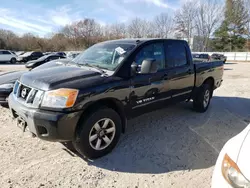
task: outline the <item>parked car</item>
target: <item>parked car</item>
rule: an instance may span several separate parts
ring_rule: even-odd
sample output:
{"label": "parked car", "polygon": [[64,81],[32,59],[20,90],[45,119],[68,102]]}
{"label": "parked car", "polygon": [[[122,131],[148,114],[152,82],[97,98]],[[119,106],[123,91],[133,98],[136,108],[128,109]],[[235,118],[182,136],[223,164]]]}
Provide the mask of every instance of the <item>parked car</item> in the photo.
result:
{"label": "parked car", "polygon": [[67,57],[67,58],[72,59],[76,58],[80,53],[70,53]]}
{"label": "parked car", "polygon": [[25,53],[24,51],[18,51],[15,53],[18,57],[19,56]]}
{"label": "parked car", "polygon": [[55,54],[49,54],[51,55],[47,55],[43,56],[36,60],[28,61],[25,66],[26,66],[26,68],[32,69],[43,64],[48,62],[52,60],[61,59],[67,58],[66,57],[61,55]]}
{"label": "parked car", "polygon": [[193,61],[198,62],[205,62],[210,61],[210,57],[209,54],[192,54],[193,60]]}
{"label": "parked car", "polygon": [[213,91],[221,85],[223,72],[223,62],[214,62],[194,64],[189,47],[186,41],[161,39],[126,39],[120,40],[108,41],[94,45],[86,50],[71,62],[59,64],[55,67],[26,73],[15,83],[14,89],[9,98],[10,113],[17,119],[18,125],[23,131],[28,130],[35,136],[48,141],[71,141],[78,152],[87,158],[93,159],[107,155],[116,145],[122,132],[126,130],[127,119],[165,106],[169,103],[184,101],[192,99],[194,111],[204,112],[208,109]]}
{"label": "parked car", "polygon": [[56,52],[55,54],[66,57],[67,56],[65,52]]}
{"label": "parked car", "polygon": [[225,63],[227,61],[227,57],[222,54],[212,54],[211,57],[213,60],[217,60],[222,61]]}
{"label": "parked car", "polygon": [[1,74],[0,77],[0,105],[7,106],[8,102],[8,97],[12,91],[14,86],[14,84],[19,77],[26,71],[12,71],[14,72],[9,72]]}
{"label": "parked car", "polygon": [[228,141],[224,146],[220,153],[215,166],[213,175],[212,180],[212,188],[218,188],[216,187],[225,188],[246,188],[250,187],[250,173],[249,162],[250,154],[249,150],[250,146],[250,125],[248,125],[243,131]]}
{"label": "parked car", "polygon": [[11,51],[5,50],[0,50],[0,62],[11,62],[9,63],[15,64],[16,62],[16,60],[17,56],[13,53]]}
{"label": "parked car", "polygon": [[[15,71],[4,73],[0,75],[0,105],[7,107],[8,102],[8,98],[10,94],[13,90],[14,83],[20,78],[23,73],[28,72],[28,71],[28,70],[25,71]],[[45,64],[43,64],[32,69],[33,70],[29,70],[30,71],[34,71],[43,69],[50,68],[57,66],[61,66],[62,64],[66,64],[71,60],[63,59],[59,59],[57,60],[53,60]]]}
{"label": "parked car", "polygon": [[27,62],[31,60],[35,60],[43,56],[43,53],[41,52],[37,52],[31,51],[33,52],[27,52],[22,55],[18,56],[17,61],[20,62]]}
{"label": "parked car", "polygon": [[47,55],[52,54],[52,52],[44,52],[43,55]]}

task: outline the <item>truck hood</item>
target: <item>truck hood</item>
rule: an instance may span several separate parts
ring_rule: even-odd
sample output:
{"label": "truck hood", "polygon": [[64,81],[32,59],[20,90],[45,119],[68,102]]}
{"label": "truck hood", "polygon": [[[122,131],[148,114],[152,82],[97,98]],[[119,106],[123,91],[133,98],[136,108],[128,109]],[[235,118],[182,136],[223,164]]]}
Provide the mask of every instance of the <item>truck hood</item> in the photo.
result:
{"label": "truck hood", "polygon": [[101,73],[92,69],[93,68],[83,67],[79,67],[75,65],[63,65],[59,66],[56,66],[49,69],[43,69],[39,70],[31,71],[22,75],[20,79],[21,83],[31,87],[43,90],[47,90],[54,89],[60,86],[61,87],[74,87],[74,84],[68,84],[72,82],[76,83],[77,80],[81,80],[93,77],[101,77]]}
{"label": "truck hood", "polygon": [[2,84],[13,83],[20,78],[22,74],[26,73],[28,71],[15,71],[11,72],[8,72],[0,75],[0,85]]}

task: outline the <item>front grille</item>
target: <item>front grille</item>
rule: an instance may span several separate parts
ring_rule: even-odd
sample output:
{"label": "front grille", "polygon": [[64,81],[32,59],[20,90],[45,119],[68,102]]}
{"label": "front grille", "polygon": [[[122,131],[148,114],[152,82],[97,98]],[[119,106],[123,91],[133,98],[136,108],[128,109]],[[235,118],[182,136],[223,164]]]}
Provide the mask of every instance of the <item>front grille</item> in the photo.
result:
{"label": "front grille", "polygon": [[31,92],[32,89],[29,87],[22,85],[20,85],[20,90],[19,88],[20,92],[17,94],[19,94],[18,98],[19,97],[23,99],[26,100]]}
{"label": "front grille", "polygon": [[42,97],[43,91],[27,86],[23,84],[18,81],[17,81],[14,86],[13,91],[14,96],[18,99],[17,100],[27,106],[35,107],[39,107],[40,102]]}

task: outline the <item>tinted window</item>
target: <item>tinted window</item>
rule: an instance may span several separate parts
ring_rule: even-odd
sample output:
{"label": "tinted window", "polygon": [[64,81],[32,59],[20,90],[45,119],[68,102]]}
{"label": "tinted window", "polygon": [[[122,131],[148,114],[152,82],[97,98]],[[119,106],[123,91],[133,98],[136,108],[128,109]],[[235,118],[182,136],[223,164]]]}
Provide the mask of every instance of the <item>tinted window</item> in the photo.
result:
{"label": "tinted window", "polygon": [[202,54],[201,53],[200,58],[204,59],[208,59],[209,58],[207,54]]}
{"label": "tinted window", "polygon": [[165,62],[164,47],[164,43],[152,43],[154,44],[150,44],[142,48],[138,53],[135,58],[135,62],[139,65],[141,65],[143,61],[143,60],[148,59],[155,59],[157,64],[158,64],[158,70],[166,68],[165,67]]}
{"label": "tinted window", "polygon": [[183,66],[188,64],[187,59],[186,53],[186,49],[183,43],[175,41],[168,41],[166,45],[166,58],[167,66],[170,67],[178,67]]}
{"label": "tinted window", "polygon": [[3,54],[3,51],[0,51],[0,54]]}
{"label": "tinted window", "polygon": [[2,54],[6,54],[7,55],[12,54],[8,51],[2,51]]}
{"label": "tinted window", "polygon": [[42,53],[40,52],[33,52],[32,55],[35,56],[42,56]]}

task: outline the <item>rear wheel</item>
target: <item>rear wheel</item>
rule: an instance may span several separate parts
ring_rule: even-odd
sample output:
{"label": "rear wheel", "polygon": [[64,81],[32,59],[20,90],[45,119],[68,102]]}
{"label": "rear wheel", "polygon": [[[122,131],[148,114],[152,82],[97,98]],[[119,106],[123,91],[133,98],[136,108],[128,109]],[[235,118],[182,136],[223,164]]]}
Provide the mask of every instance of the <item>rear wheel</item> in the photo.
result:
{"label": "rear wheel", "polygon": [[75,141],[72,142],[76,150],[83,156],[90,159],[93,159],[101,157],[111,152],[118,142],[121,133],[122,127],[120,116],[113,110],[109,108],[102,108],[93,113],[89,115],[80,122],[80,128],[77,132]]}
{"label": "rear wheel", "polygon": [[200,112],[204,112],[208,109],[213,92],[212,91],[212,86],[210,84],[206,84],[206,83],[202,85],[199,89],[194,99],[193,100],[193,107],[195,111]]}
{"label": "rear wheel", "polygon": [[16,58],[11,58],[10,62],[11,64],[15,64],[16,62]]}

